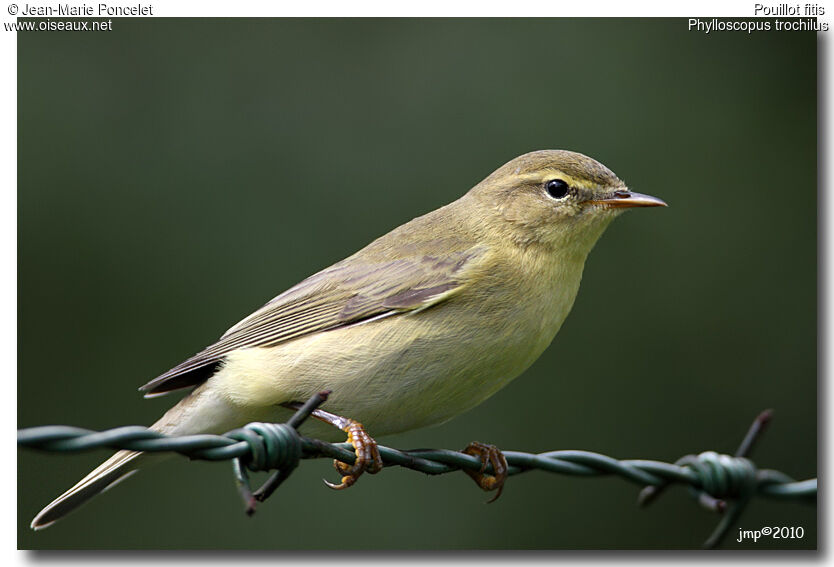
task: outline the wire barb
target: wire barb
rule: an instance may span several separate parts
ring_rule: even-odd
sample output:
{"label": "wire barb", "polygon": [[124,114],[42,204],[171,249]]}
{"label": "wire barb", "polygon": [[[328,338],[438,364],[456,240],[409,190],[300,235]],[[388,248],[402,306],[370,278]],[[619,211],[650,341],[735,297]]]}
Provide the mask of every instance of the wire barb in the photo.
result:
{"label": "wire barb", "polygon": [[[687,455],[676,461],[675,465],[687,467],[695,472],[698,480],[697,485],[690,486],[690,492],[705,509],[724,515],[721,520],[702,547],[710,549],[716,547],[737,519],[763,479],[759,474],[753,462],[746,458],[752,448],[771,419],[773,411],[769,409],[763,411],[756,417],[733,457],[709,451],[696,455]],[[650,504],[669,483],[645,486],[638,496],[638,505],[644,506]],[[731,505],[726,504],[728,499],[734,500]]]}
{"label": "wire barb", "polygon": [[[303,452],[302,439],[297,430],[300,426],[328,397],[331,391],[326,389],[314,395],[295,412],[285,424],[261,423],[251,423],[239,429],[228,432],[226,436],[246,442],[249,447],[249,455],[233,458],[233,474],[245,507],[245,513],[249,516],[254,514],[257,502],[263,502],[284,482],[298,465]],[[253,471],[263,471],[276,470],[256,491],[252,492],[246,468]]]}
{"label": "wire barb", "polygon": [[[252,423],[221,436],[207,435],[169,437],[140,426],[122,427],[101,432],[66,426],[47,426],[18,430],[18,446],[48,451],[77,452],[98,448],[125,449],[149,452],[173,451],[195,459],[232,461],[233,475],[248,516],[254,513],[257,503],[266,500],[296,469],[301,459],[332,458],[352,466],[356,457],[351,445],[344,443],[333,444],[299,435],[297,429],[326,398],[330,392],[324,391],[312,397],[284,424]],[[615,475],[644,487],[637,501],[646,506],[670,484],[684,484],[703,507],[721,514],[721,520],[703,547],[715,547],[742,513],[751,498],[762,497],[816,501],[817,479],[798,481],[779,471],[757,468],[747,455],[771,417],[768,409],[757,417],[735,454],[731,456],[710,451],[682,457],[675,463],[646,460],[621,460],[589,451],[569,450],[535,454],[505,450],[508,476],[535,470],[574,476],[598,476]],[[427,449],[404,451],[379,445],[379,452],[385,467],[398,466],[432,475],[462,470],[495,474],[492,464],[485,466],[479,457],[456,451]],[[275,471],[257,490],[252,491],[247,471]]]}

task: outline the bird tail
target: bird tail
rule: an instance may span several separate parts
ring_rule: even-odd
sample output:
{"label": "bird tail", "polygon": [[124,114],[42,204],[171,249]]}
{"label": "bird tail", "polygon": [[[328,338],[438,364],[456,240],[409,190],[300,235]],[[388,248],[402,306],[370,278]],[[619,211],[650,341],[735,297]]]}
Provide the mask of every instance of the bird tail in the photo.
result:
{"label": "bird tail", "polygon": [[44,529],[100,493],[103,492],[134,473],[138,470],[138,464],[146,459],[138,458],[144,454],[136,451],[123,450],[118,452],[91,472],[74,486],[57,498],[38,513],[31,523],[31,528],[37,530]]}
{"label": "bird tail", "polygon": [[[102,492],[106,491],[142,468],[166,459],[171,455],[159,453],[146,453],[138,451],[120,450],[92,471],[71,488],[53,501],[39,512],[32,521],[30,525],[33,530],[43,529],[51,525]],[[171,434],[183,434],[183,431],[177,431],[178,425],[183,425],[186,433],[191,423],[185,420],[178,424],[178,418],[181,417],[183,407],[190,407],[189,400],[194,401],[194,393],[168,411],[161,419],[151,426],[148,430]],[[199,412],[192,412],[195,416]]]}
{"label": "bird tail", "polygon": [[[67,491],[43,509],[32,521],[31,527],[36,530],[45,528],[107,489],[136,472],[140,466],[144,468],[151,464],[165,460],[171,454],[151,453],[123,450],[116,453]],[[202,433],[220,433],[242,425],[239,410],[228,402],[202,387],[198,387],[194,392],[184,398],[148,429],[168,435],[175,436]]]}

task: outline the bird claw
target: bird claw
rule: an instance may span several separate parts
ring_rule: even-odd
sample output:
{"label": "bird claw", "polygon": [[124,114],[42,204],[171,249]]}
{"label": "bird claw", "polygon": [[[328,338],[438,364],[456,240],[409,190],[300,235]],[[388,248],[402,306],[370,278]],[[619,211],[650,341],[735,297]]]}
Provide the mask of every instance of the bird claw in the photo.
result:
{"label": "bird claw", "polygon": [[[479,487],[485,491],[490,491],[497,490],[496,494],[488,503],[494,502],[501,495],[505,481],[508,475],[508,464],[504,455],[496,446],[477,442],[471,442],[461,453],[478,457],[481,461],[481,468],[477,472],[466,469],[462,470],[474,480]],[[485,474],[487,464],[491,464],[493,469],[493,474]]]}
{"label": "bird claw", "polygon": [[334,466],[342,478],[338,485],[325,480],[325,484],[330,488],[336,490],[343,490],[353,485],[364,472],[375,474],[383,468],[383,464],[376,441],[368,435],[361,424],[352,420],[347,420],[347,424],[341,429],[348,434],[347,442],[353,446],[356,457],[354,464],[350,465],[334,459]]}

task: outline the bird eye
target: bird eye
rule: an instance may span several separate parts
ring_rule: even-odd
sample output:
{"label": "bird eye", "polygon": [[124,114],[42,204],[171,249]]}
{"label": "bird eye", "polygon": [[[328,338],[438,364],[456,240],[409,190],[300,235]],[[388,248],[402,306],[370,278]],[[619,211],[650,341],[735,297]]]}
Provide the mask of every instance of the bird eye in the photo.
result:
{"label": "bird eye", "polygon": [[568,194],[569,188],[568,184],[563,179],[554,179],[546,182],[545,188],[549,196],[555,199],[562,199]]}

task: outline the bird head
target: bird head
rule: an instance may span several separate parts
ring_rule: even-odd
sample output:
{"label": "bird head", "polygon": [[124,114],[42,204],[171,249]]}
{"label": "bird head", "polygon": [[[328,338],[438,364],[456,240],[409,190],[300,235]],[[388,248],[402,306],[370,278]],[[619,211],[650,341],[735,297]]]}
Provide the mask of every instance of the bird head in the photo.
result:
{"label": "bird head", "polygon": [[631,191],[611,170],[595,160],[580,153],[562,150],[541,150],[522,155],[505,164],[473,188],[468,195],[476,199],[493,214],[487,216],[492,227],[499,226],[502,234],[523,245],[536,244],[580,251],[587,253],[613,218],[630,208],[666,206],[665,202],[655,197]]}

